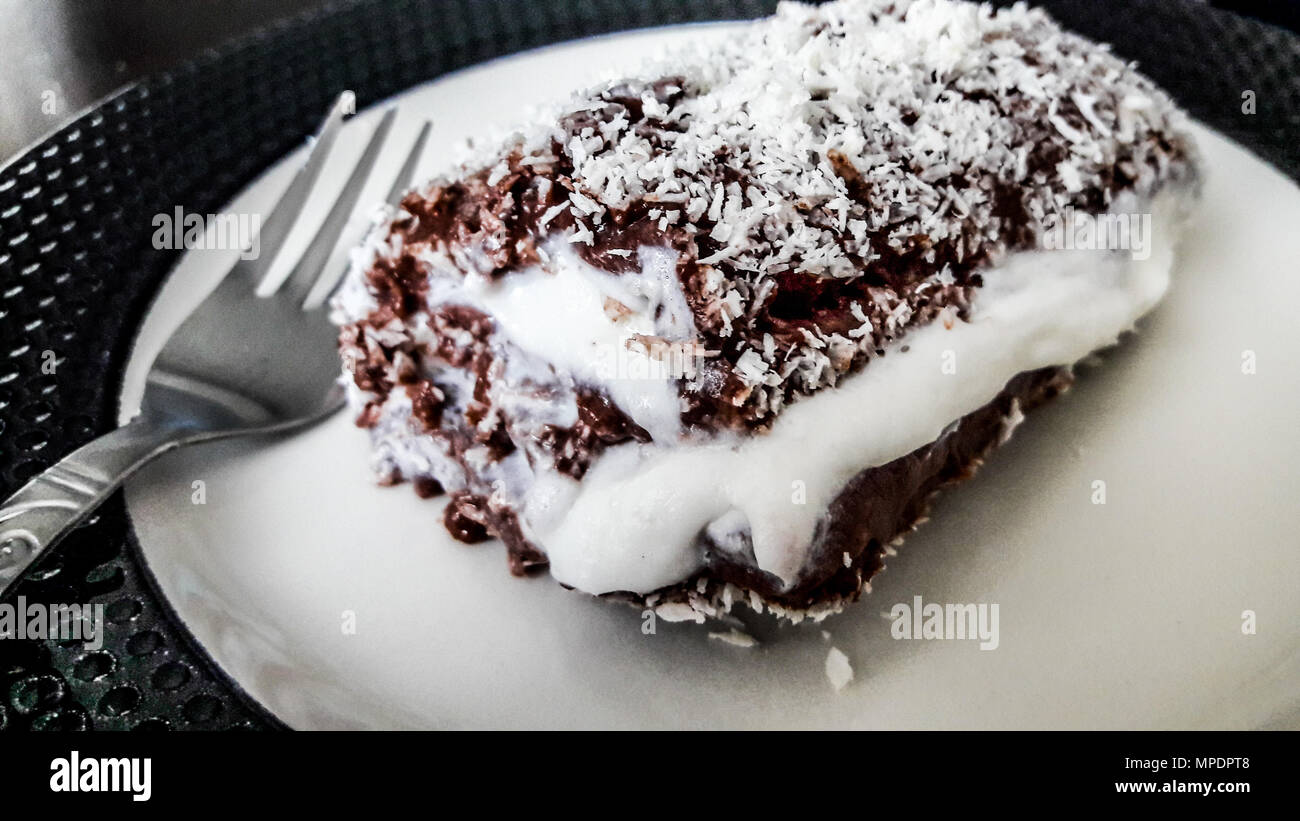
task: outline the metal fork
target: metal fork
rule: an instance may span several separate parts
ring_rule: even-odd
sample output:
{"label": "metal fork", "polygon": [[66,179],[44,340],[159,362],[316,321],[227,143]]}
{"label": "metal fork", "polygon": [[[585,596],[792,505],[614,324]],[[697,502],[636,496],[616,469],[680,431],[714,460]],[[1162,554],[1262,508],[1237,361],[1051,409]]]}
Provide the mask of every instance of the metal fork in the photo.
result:
{"label": "metal fork", "polygon": [[[344,270],[327,270],[333,247],[347,243],[344,233],[358,233],[350,244],[358,243],[365,224],[346,232],[356,203],[393,124],[396,109],[386,111],[325,219],[283,283],[269,296],[255,293],[283,247],[320,174],[344,120],[355,104],[347,91],[336,102],[317,133],[306,161],[266,218],[258,236],[259,254],[236,262],[215,289],[171,335],[148,373],[140,414],[129,423],[81,447],[27,483],[0,506],[0,596],[8,590],[43,551],[85,519],[132,474],[160,454],[186,444],[245,434],[286,432],[318,422],[342,407],[335,328],[328,319],[328,301],[309,308],[307,297],[319,288],[335,288]],[[387,198],[394,203],[410,183],[430,130],[426,122],[405,159]]]}

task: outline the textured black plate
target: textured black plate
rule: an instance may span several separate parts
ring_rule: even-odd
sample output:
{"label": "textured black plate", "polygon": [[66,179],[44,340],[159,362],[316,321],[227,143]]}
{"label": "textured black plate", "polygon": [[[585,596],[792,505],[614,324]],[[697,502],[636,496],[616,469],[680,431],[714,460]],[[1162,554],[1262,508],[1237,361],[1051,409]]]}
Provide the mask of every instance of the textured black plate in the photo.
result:
{"label": "textured black plate", "polygon": [[[259,173],[301,143],[339,90],[352,88],[363,106],[455,69],[526,48],[617,30],[701,20],[749,18],[769,13],[775,3],[759,0],[365,0],[337,5],[246,37],[202,59],[127,89],[0,170],[0,498],[116,421],[118,390],[135,331],[177,254],[151,248],[151,217],[179,206],[198,214],[217,211]],[[174,616],[143,565],[119,494],[41,562],[5,601],[105,604],[109,623],[102,651],[87,654],[79,643],[0,639],[0,729],[277,728],[282,726],[222,673]],[[1294,178],[1300,174],[1300,37],[1187,0],[1116,2],[1043,2],[1068,27],[1112,44],[1178,98],[1196,117],[1248,146]],[[41,371],[48,350],[61,361],[53,375]],[[1241,110],[1246,91],[1255,92],[1255,114]]]}

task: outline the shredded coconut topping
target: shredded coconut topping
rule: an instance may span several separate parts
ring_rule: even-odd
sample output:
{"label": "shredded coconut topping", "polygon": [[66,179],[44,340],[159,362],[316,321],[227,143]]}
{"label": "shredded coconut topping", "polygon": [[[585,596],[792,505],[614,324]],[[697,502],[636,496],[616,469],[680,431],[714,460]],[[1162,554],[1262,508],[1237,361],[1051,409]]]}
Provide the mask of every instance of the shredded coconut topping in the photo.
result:
{"label": "shredded coconut topping", "polygon": [[1147,195],[1188,170],[1192,153],[1181,114],[1164,93],[1108,49],[1061,30],[1045,13],[1021,5],[999,10],[958,0],[843,0],[816,7],[787,3],[737,36],[678,49],[645,67],[637,77],[580,94],[463,167],[462,182],[436,181],[422,194],[428,221],[470,212],[427,258],[450,258],[451,268],[502,276],[551,234],[605,263],[634,260],[637,243],[671,245],[681,253],[677,271],[705,348],[720,353],[682,386],[686,423],[763,425],[793,399],[835,383],[912,329],[941,317],[946,324],[963,318],[981,267],[1035,243],[1048,218],[1070,209],[1103,212],[1120,189]]}
{"label": "shredded coconut topping", "polygon": [[[749,351],[723,351],[743,386],[733,386],[731,399],[759,418],[776,413],[789,396],[829,384],[913,325],[933,319],[930,303],[965,304],[951,287],[979,285],[968,273],[1015,247],[1029,245],[1047,217],[1069,207],[1103,210],[1117,188],[1155,189],[1183,157],[1182,115],[1159,89],[1103,47],[1063,31],[1044,13],[1022,5],[1002,10],[951,0],[842,0],[817,7],[784,2],[775,17],[750,26],[744,35],[672,52],[638,72],[645,80],[622,82],[580,95],[520,133],[509,148],[531,164],[550,157],[573,170],[569,175],[567,241],[598,247],[607,215],[654,203],[647,217],[665,232],[676,226],[694,243],[695,263],[709,269],[699,299],[718,339],[751,340]],[[853,328],[809,322],[773,346],[760,342],[769,329],[760,313],[797,276],[872,281],[871,299],[852,303]],[[542,215],[543,227],[559,213],[557,205]],[[485,168],[500,160],[500,151],[480,161]]]}
{"label": "shredded coconut topping", "polygon": [[[746,35],[672,54],[641,73],[649,77],[682,76],[680,99],[663,102],[677,88],[639,89],[644,114],[658,129],[633,129],[623,115],[570,136],[555,131],[554,119],[526,133],[527,153],[549,154],[553,138],[572,163],[578,190],[569,196],[578,217],[625,208],[636,198],[681,203],[688,219],[711,221],[708,236],[720,247],[700,262],[727,262],[738,271],[792,270],[826,276],[854,277],[885,245],[901,252],[917,234],[935,243],[962,239],[969,254],[996,236],[996,187],[1000,184],[1036,187],[1025,207],[1036,220],[1071,203],[1071,192],[1109,187],[1118,161],[1144,166],[1143,137],[1171,130],[1172,104],[1152,84],[1103,48],[1060,30],[1043,12],[1020,5],[1004,10],[947,0],[844,0],[816,8],[786,2],[771,20],[751,27]],[[1031,140],[1030,126],[1049,122],[1057,137],[1045,147]],[[601,98],[587,95],[575,108],[599,111]],[[1061,155],[1049,167],[1024,160],[1042,154]],[[851,165],[856,178],[847,181],[835,163]]]}

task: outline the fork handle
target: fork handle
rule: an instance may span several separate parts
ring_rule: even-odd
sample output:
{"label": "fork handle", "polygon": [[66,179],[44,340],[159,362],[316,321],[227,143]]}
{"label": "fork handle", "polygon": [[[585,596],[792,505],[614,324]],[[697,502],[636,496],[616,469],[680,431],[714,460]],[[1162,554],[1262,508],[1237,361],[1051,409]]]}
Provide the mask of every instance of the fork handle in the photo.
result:
{"label": "fork handle", "polygon": [[185,442],[190,432],[182,425],[143,415],[125,425],[89,442],[29,481],[0,506],[0,599],[4,596],[34,561],[47,549],[99,507],[129,476],[158,455]]}

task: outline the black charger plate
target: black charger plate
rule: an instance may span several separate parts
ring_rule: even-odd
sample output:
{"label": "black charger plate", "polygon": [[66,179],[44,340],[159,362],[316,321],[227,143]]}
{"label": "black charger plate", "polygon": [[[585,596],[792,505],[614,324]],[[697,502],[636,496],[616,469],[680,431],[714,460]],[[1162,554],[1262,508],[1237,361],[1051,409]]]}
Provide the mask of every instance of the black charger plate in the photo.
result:
{"label": "black charger plate", "polygon": [[[541,45],[619,30],[703,20],[753,18],[771,12],[770,0],[363,0],[333,5],[255,33],[176,70],[131,86],[0,169],[0,499],[69,451],[114,425],[121,379],[136,329],[177,254],[150,247],[152,215],[180,206],[191,212],[215,212],[267,167],[300,144],[340,89],[353,88],[362,107],[460,67]],[[185,629],[160,594],[138,550],[120,493],[37,565],[4,602],[104,604],[108,622],[102,650],[87,653],[79,642],[0,639],[0,729],[272,729],[284,727],[224,674]],[[1174,95],[1194,115],[1300,180],[1300,38],[1284,30],[1187,0],[1062,0],[1042,3],[1067,27],[1111,44]],[[53,375],[42,373],[46,350],[63,360]],[[1243,113],[1243,93],[1255,92],[1255,114]]]}

